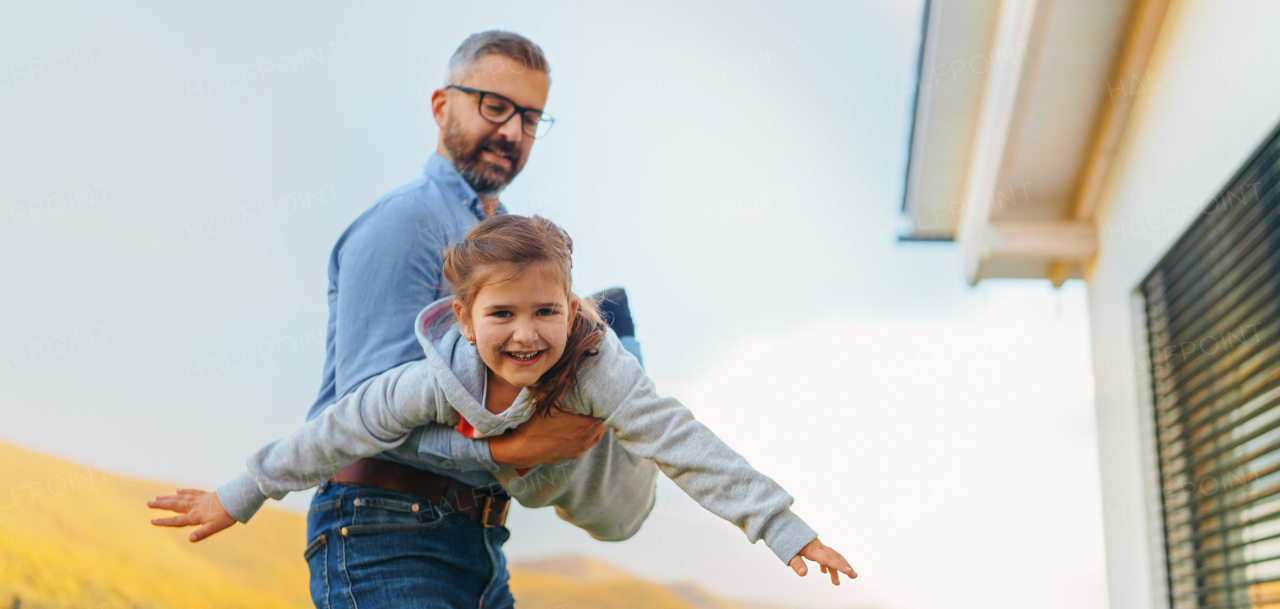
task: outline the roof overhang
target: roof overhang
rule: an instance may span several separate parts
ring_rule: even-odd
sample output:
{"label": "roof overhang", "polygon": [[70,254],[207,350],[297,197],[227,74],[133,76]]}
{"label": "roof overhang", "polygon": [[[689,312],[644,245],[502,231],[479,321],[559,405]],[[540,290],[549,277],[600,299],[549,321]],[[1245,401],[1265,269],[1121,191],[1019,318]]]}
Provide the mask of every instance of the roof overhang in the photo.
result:
{"label": "roof overhang", "polygon": [[1143,72],[1169,0],[928,0],[924,12],[924,26],[899,238],[905,241],[952,240],[962,249],[965,277],[972,285],[983,278],[1049,278],[1056,286],[1076,275],[1097,250],[1097,233],[1092,216],[1132,99],[1122,85]]}

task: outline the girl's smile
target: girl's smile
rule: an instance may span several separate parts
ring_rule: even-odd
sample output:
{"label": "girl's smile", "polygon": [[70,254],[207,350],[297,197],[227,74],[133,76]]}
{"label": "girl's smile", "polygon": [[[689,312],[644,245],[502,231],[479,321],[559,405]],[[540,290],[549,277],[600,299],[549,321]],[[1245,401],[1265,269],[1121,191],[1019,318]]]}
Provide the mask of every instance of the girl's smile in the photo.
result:
{"label": "girl's smile", "polygon": [[524,352],[503,351],[504,355],[513,360],[514,364],[524,366],[534,364],[545,351],[539,350],[540,351]]}

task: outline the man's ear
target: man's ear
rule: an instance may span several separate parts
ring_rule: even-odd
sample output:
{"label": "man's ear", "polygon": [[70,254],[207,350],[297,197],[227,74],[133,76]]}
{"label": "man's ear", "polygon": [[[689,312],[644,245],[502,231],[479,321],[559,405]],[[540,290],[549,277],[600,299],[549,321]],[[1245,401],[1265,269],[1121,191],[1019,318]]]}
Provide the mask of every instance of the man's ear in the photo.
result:
{"label": "man's ear", "polygon": [[431,97],[432,114],[438,127],[443,130],[445,126],[448,98],[448,91],[442,88],[434,91]]}
{"label": "man's ear", "polygon": [[474,337],[474,333],[469,318],[464,314],[461,302],[455,298],[452,305],[453,311],[461,329],[464,337]]}

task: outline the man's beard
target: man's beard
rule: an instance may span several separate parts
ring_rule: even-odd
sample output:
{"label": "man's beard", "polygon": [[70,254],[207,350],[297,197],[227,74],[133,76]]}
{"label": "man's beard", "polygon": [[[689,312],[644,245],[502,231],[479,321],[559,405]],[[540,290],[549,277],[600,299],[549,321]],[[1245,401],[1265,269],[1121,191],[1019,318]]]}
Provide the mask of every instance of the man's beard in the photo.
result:
{"label": "man's beard", "polygon": [[[519,172],[519,152],[513,143],[498,135],[486,141],[469,142],[459,128],[458,122],[451,120],[446,125],[444,137],[444,147],[451,157],[455,168],[462,178],[469,184],[479,197],[496,197],[514,178]],[[487,149],[492,152],[506,155],[511,164],[511,168],[505,169],[483,159],[482,152]]]}

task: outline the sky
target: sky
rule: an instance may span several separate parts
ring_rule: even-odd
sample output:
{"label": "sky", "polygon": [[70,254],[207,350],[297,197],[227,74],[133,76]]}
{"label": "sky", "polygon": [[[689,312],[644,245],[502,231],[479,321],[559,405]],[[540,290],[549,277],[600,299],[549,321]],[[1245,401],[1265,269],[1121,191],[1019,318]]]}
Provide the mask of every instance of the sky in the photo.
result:
{"label": "sky", "polygon": [[[378,196],[414,178],[436,146],[437,130],[427,107],[453,49],[471,32],[494,28],[516,30],[543,46],[553,67],[547,111],[558,120],[502,199],[513,213],[547,215],[575,238],[575,284],[580,294],[618,285],[627,288],[647,367],[660,392],[680,398],[709,427],[797,498],[793,508],[850,561],[861,577],[836,588],[812,575],[803,579],[661,478],[658,508],[635,539],[597,543],[545,510],[513,510],[511,561],[572,553],[599,557],[645,578],[696,582],[722,595],[802,607],[1022,607],[1028,597],[1045,607],[1102,606],[1106,601],[1085,287],[1075,280],[1056,290],[1043,281],[964,282],[957,249],[949,244],[896,241],[920,31],[920,3],[901,0],[818,2],[487,3],[390,2],[368,5],[299,1],[197,5],[134,1],[6,6],[0,27],[0,263],[0,440],[131,476],[211,489],[239,473],[248,454],[300,424],[318,389],[323,358],[328,255],[341,230]],[[285,499],[287,509],[306,510],[309,493]]]}

